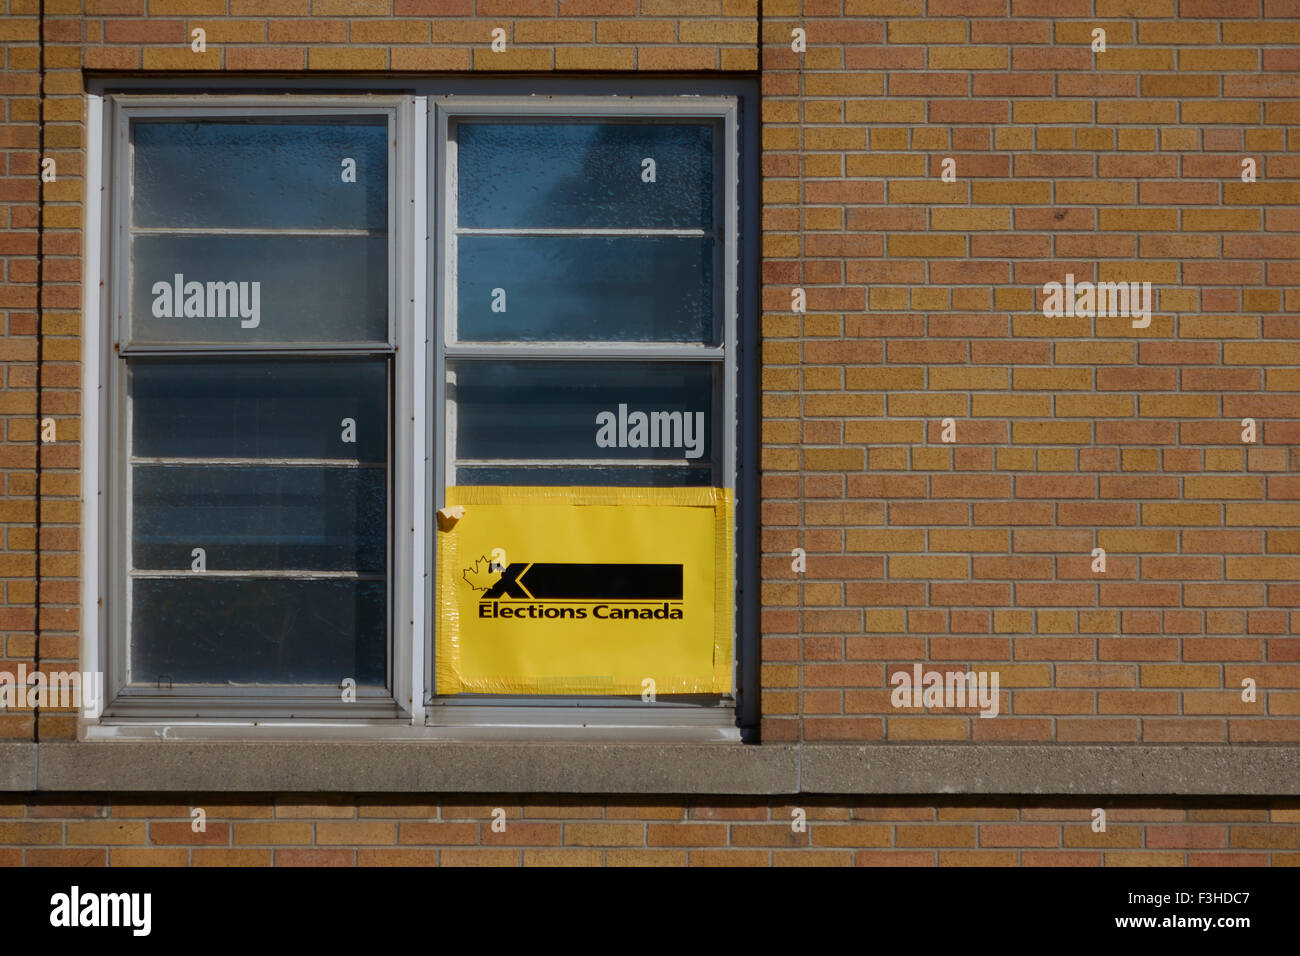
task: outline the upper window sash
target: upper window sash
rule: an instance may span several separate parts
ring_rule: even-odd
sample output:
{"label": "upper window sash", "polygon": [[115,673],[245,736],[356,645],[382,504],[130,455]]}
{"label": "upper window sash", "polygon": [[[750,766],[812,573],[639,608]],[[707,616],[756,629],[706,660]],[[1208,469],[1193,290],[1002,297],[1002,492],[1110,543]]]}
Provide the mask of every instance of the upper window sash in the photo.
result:
{"label": "upper window sash", "polygon": [[[396,342],[400,194],[408,194],[411,186],[398,175],[405,112],[400,97],[363,97],[277,100],[177,97],[150,97],[148,103],[118,102],[113,131],[114,288],[112,298],[114,343],[122,354],[163,352],[392,351]],[[239,183],[269,205],[283,196],[283,220],[273,212],[214,207],[206,222],[202,187],[220,189],[222,184]],[[362,316],[330,288],[340,284],[369,286]],[[383,160],[384,197],[377,203],[364,178],[377,157]],[[225,165],[211,153],[222,122],[234,125]],[[295,134],[320,138],[304,165]],[[337,183],[341,204],[322,213],[324,192]],[[269,164],[263,172],[245,166],[263,148]],[[184,276],[192,261],[204,266],[203,275]],[[300,166],[301,194],[294,196],[294,165]],[[132,125],[149,139],[137,148]],[[343,162],[356,161],[356,182]],[[174,326],[178,335],[167,336],[168,322],[188,323]],[[183,129],[194,121],[212,121],[210,125]],[[194,294],[202,283],[202,312]],[[373,134],[375,120],[381,125],[382,141]],[[185,162],[184,153],[198,154],[197,161]],[[152,193],[136,197],[146,183]],[[198,192],[187,206],[185,192]]]}
{"label": "upper window sash", "polygon": [[[435,143],[434,181],[440,185],[434,265],[442,279],[437,299],[441,352],[448,358],[472,355],[506,358],[667,358],[691,361],[723,361],[736,330],[737,140],[737,106],[732,97],[571,97],[539,99],[535,97],[431,97]],[[610,225],[539,226],[527,221],[511,225],[469,226],[460,223],[459,130],[474,124],[497,123],[511,126],[542,123],[570,126],[604,122],[611,126],[653,124],[666,130],[693,127],[709,130],[713,139],[707,176],[699,169],[664,172],[689,186],[707,177],[712,195],[707,215],[683,219],[691,200],[678,198],[666,221],[629,222],[627,204],[613,201],[603,213]],[[463,338],[458,327],[459,295],[468,288],[480,298],[494,288],[469,260],[462,276],[462,259],[473,259],[473,248],[460,249],[462,240],[481,245],[513,242],[522,250],[550,238],[549,254],[598,270],[604,244],[640,244],[644,255],[655,245],[671,247],[655,251],[680,258],[686,270],[693,259],[708,278],[704,292],[668,288],[656,293],[669,305],[701,297],[707,300],[712,331],[705,342],[700,336],[647,335],[627,340],[573,333],[575,322],[552,337],[510,341],[506,322],[489,323],[488,334]],[[670,133],[660,144],[679,160],[689,162],[689,145]],[[537,264],[523,275],[506,277],[516,284],[532,276],[547,282],[546,270]],[[641,188],[641,157],[633,157],[631,187]],[[523,161],[515,172],[547,175],[547,171]],[[702,260],[698,247],[703,240],[712,252]],[[663,186],[664,182],[644,186],[647,192]]]}

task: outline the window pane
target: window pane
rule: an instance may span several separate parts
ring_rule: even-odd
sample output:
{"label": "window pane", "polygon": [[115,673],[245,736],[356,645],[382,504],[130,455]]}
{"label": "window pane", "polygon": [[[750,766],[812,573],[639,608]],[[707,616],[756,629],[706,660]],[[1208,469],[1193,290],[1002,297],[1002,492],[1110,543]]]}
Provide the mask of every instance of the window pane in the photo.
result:
{"label": "window pane", "polygon": [[[281,122],[227,120],[171,122],[138,120],[133,123],[134,227],[323,228],[387,229],[387,116],[372,116]],[[342,165],[345,158],[355,162],[355,181],[344,181],[353,174]]]}
{"label": "window pane", "polygon": [[327,236],[143,235],[132,239],[132,290],[130,312],[131,343],[204,343],[387,342],[388,239],[384,236]]}
{"label": "window pane", "polygon": [[534,237],[462,236],[458,245],[458,337],[464,341],[535,341],[556,340],[713,342],[713,240],[708,238],[557,236]]}
{"label": "window pane", "polygon": [[[456,128],[460,226],[471,228],[712,228],[713,184],[713,127],[706,123],[501,123],[463,122]],[[645,159],[654,160],[654,182],[647,182],[648,171]]]}
{"label": "window pane", "polygon": [[713,426],[712,403],[714,368],[707,364],[587,362],[561,363],[463,361],[456,366],[456,386],[451,390],[457,404],[457,458],[461,460],[508,459],[538,460],[559,459],[603,460],[638,459],[673,460],[703,465],[714,461],[711,435]]}
{"label": "window pane", "polygon": [[322,683],[338,686],[344,678],[352,677],[360,688],[385,686],[387,653],[386,590],[385,582],[346,580],[248,580],[190,577],[162,579],[138,579],[133,582],[133,640],[131,652],[131,680],[152,685],[162,674],[177,683]]}
{"label": "window pane", "polygon": [[387,367],[385,358],[340,359],[298,360],[188,359],[183,361],[135,359],[130,365],[133,449],[135,457],[213,458],[342,459],[382,462],[387,458]]}
{"label": "window pane", "polygon": [[133,477],[133,548],[135,569],[190,570],[193,548],[204,548],[207,571],[246,569],[350,570],[383,573],[386,567],[387,515],[386,474],[383,468],[172,465],[135,467]]}

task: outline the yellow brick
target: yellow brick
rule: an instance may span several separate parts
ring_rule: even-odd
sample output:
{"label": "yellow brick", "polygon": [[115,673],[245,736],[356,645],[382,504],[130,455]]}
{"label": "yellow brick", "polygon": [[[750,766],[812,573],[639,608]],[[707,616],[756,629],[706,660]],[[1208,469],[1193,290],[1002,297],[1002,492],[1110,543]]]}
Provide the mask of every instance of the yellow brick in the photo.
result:
{"label": "yellow brick", "polygon": [[1048,396],[1009,395],[972,395],[972,417],[983,417],[1010,418],[1017,417],[1048,417],[1052,411],[1052,399]]}
{"label": "yellow brick", "polygon": [[762,669],[762,686],[767,687],[797,687],[799,683],[799,670],[797,666],[763,664]]}
{"label": "yellow brick", "polygon": [[845,160],[847,172],[850,177],[920,177],[926,174],[926,158],[922,155],[881,152],[850,154]]}
{"label": "yellow brick", "polygon": [[1109,529],[1098,529],[1098,545],[1109,552],[1120,553],[1171,553],[1177,551],[1177,531],[1132,531]]}
{"label": "yellow brick", "polygon": [[881,444],[915,444],[924,440],[925,432],[925,424],[921,422],[851,421],[845,425],[846,440],[854,444],[876,445]]}
{"label": "yellow brick", "polygon": [[387,51],[380,48],[333,48],[324,47],[308,49],[308,68],[319,70],[382,70],[387,68]]}
{"label": "yellow brick", "polygon": [[1144,394],[1139,396],[1139,415],[1144,418],[1164,418],[1177,417],[1206,418],[1217,417],[1219,400],[1218,395],[1174,395]]}
{"label": "yellow brick", "polygon": [[925,371],[921,368],[901,367],[892,368],[886,367],[848,367],[846,371],[846,388],[867,390],[871,389],[892,390],[915,389],[924,388]]}
{"label": "yellow brick", "polygon": [[1049,101],[1017,101],[1013,103],[1013,122],[1030,124],[1039,123],[1093,123],[1092,106],[1091,101],[1051,100]]}
{"label": "yellow brick", "polygon": [[892,257],[918,257],[922,258],[941,257],[963,257],[967,255],[967,244],[964,236],[925,235],[901,235],[890,235],[888,242],[888,254]]}
{"label": "yellow brick", "polygon": [[1093,373],[1092,369],[1019,367],[1012,370],[1013,389],[1019,390],[1046,390],[1055,392],[1069,390],[1091,390],[1093,386]]}
{"label": "yellow brick", "polygon": [[942,471],[951,470],[951,462],[952,456],[951,449],[943,447],[920,447],[913,450],[912,454],[914,468],[919,471]]}
{"label": "yellow brick", "polygon": [[[180,14],[189,16],[219,14],[223,15],[227,13],[227,0],[149,0],[149,16],[155,16],[173,14]],[[323,11],[313,11],[319,14]]]}
{"label": "yellow brick", "polygon": [[475,70],[547,70],[552,68],[552,50],[545,49],[509,47],[505,52],[497,53],[489,49],[477,48],[473,51],[473,64]]}
{"label": "yellow brick", "polygon": [[1013,442],[1017,444],[1092,444],[1092,425],[1087,422],[1012,422]]}
{"label": "yellow brick", "polygon": [[1069,472],[1077,471],[1077,452],[1073,449],[1067,449],[1046,448],[1038,450],[1038,470],[1042,471]]}
{"label": "yellow brick", "polygon": [[[931,210],[931,227],[936,230],[947,231],[1010,230],[1011,226],[1010,209],[966,208],[952,208],[944,207]],[[850,157],[848,162],[852,163],[854,157]]]}
{"label": "yellow brick", "polygon": [[1231,205],[1300,205],[1300,183],[1272,183],[1260,182],[1248,184],[1227,182],[1224,186],[1225,202]]}
{"label": "yellow brick", "polygon": [[1023,150],[1033,148],[1033,129],[1026,127],[1001,127],[996,129],[994,140],[996,149],[1004,151]]}
{"label": "yellow brick", "polygon": [[645,834],[645,825],[640,823],[617,824],[613,823],[566,823],[564,827],[564,844],[574,846],[644,846]]}
{"label": "yellow brick", "polygon": [[[1034,292],[1029,289],[1007,288],[997,288],[994,294],[995,307],[1002,310],[1017,311],[1025,311],[1034,309]],[[976,309],[980,308],[979,304],[963,305],[961,307]],[[933,212],[941,211],[937,209]]]}
{"label": "yellow brick", "polygon": [[757,40],[757,22],[753,19],[736,19],[730,20],[709,19],[705,20],[681,20],[678,26],[678,38],[683,43],[752,44]]}
{"label": "yellow brick", "polygon": [[863,450],[858,448],[828,449],[807,448],[803,450],[803,467],[810,471],[860,471],[863,467]]}
{"label": "yellow brick", "polygon": [[[1014,205],[1047,204],[1051,202],[1051,183],[1045,182],[1008,181],[1004,182],[977,182],[972,183],[972,201],[977,204],[1000,205]],[[894,191],[891,184],[890,197],[894,199]],[[949,189],[961,184],[950,184]]]}
{"label": "yellow brick", "polygon": [[380,16],[392,14],[392,4],[387,0],[312,0],[312,14],[319,16]]}
{"label": "yellow brick", "polygon": [[1007,47],[993,46],[966,46],[958,45],[933,47],[928,48],[929,66],[931,70],[963,71],[968,70],[1006,70],[1010,67]]}
{"label": "yellow brick", "polygon": [[1220,123],[1225,124],[1242,124],[1259,122],[1259,107],[1256,101],[1237,101],[1215,100],[1208,101],[1192,100],[1183,102],[1181,109],[1182,122],[1198,124]]}
{"label": "yellow brick", "polygon": [[1300,23],[1291,20],[1270,19],[1240,22],[1224,21],[1222,25],[1223,43],[1235,45],[1243,44],[1253,46],[1283,44],[1300,44]]}
{"label": "yellow brick", "polygon": [[350,24],[349,41],[354,44],[423,43],[429,43],[431,39],[431,24],[426,20],[401,19],[397,20],[358,21]]}
{"label": "yellow brick", "polygon": [[846,533],[846,550],[850,552],[872,552],[921,551],[925,550],[924,530],[848,529]]}
{"label": "yellow brick", "polygon": [[996,452],[996,466],[998,470],[1028,471],[1034,469],[1034,450],[1027,448],[998,448]]}
{"label": "yellow brick", "polygon": [[1212,526],[1220,524],[1222,507],[1216,504],[1170,503],[1149,503],[1142,506],[1142,524],[1149,526]]}
{"label": "yellow brick", "polygon": [[1193,128],[1181,129],[1175,128],[1160,130],[1161,148],[1167,151],[1192,151],[1200,149],[1199,131]]}
{"label": "yellow brick", "polygon": [[1007,368],[969,366],[932,366],[929,370],[929,387],[936,391],[960,390],[1007,389]]}
{"label": "yellow brick", "polygon": [[396,824],[389,822],[372,822],[350,821],[333,823],[325,822],[316,824],[316,842],[321,845],[369,845],[392,844],[396,842]]}
{"label": "yellow brick", "polygon": [[1126,395],[1106,395],[1090,394],[1088,395],[1072,395],[1058,396],[1056,403],[1056,415],[1063,418],[1098,417],[1121,418],[1132,417],[1134,409],[1133,397]]}
{"label": "yellow brick", "polygon": [[892,417],[928,417],[959,416],[964,417],[967,413],[966,396],[936,393],[896,394],[889,396],[888,414]]}
{"label": "yellow brick", "polygon": [[865,130],[858,128],[811,127],[804,130],[804,148],[811,150],[859,150],[865,148]]}
{"label": "yellow brick", "polygon": [[884,79],[882,74],[856,73],[822,73],[804,74],[804,91],[806,96],[834,96],[841,97],[864,96],[880,96],[884,90]]}
{"label": "yellow brick", "polygon": [[186,26],[192,39],[192,30],[197,27],[205,29],[207,45],[219,44],[254,43],[264,42],[267,38],[267,26],[265,20],[191,20]]}
{"label": "yellow brick", "polygon": [[868,290],[869,309],[876,311],[904,311],[908,306],[908,290],[900,288],[881,287],[877,286]]}
{"label": "yellow brick", "polygon": [[[921,100],[876,100],[851,100],[846,106],[847,121],[878,124],[887,123],[920,123],[925,121],[925,102]],[[908,148],[908,130],[878,129],[872,130],[872,149],[899,150]]]}
{"label": "yellow brick", "polygon": [[675,23],[671,20],[629,19],[599,20],[596,25],[596,40],[597,44],[616,43],[675,43]]}
{"label": "yellow brick", "polygon": [[1278,557],[1227,557],[1226,562],[1226,577],[1230,580],[1270,580],[1293,581],[1300,579],[1300,558]]}
{"label": "yellow brick", "polygon": [[1184,481],[1184,493],[1187,498],[1238,499],[1262,499],[1264,495],[1264,486],[1262,477],[1250,476],[1233,477],[1221,476],[1188,476]]}
{"label": "yellow brick", "polygon": [[961,556],[894,555],[889,558],[889,575],[890,579],[930,578],[953,579],[968,579],[970,574],[969,559]]}
{"label": "yellow brick", "polygon": [[1221,687],[1220,667],[1214,665],[1184,665],[1145,664],[1141,666],[1139,685],[1145,687]]}
{"label": "yellow brick", "polygon": [[[1178,114],[1178,104],[1174,101],[1142,99],[1144,100],[1098,101],[1098,122],[1106,124],[1153,124],[1176,123]],[[1185,109],[1191,104],[1183,104]]]}
{"label": "yellow brick", "polygon": [[869,454],[869,468],[874,471],[893,471],[908,470],[909,466],[907,450],[899,448],[872,448]]}
{"label": "yellow brick", "polygon": [[150,70],[186,71],[191,70],[213,70],[221,68],[221,52],[209,46],[205,53],[194,53],[189,46],[174,48],[158,48],[148,47],[143,50],[143,69]]}
{"label": "yellow brick", "polygon": [[891,21],[888,25],[887,42],[891,44],[913,43],[918,44],[939,44],[966,43],[969,39],[969,30],[966,20],[943,20],[926,18],[924,19]]}
{"label": "yellow brick", "polygon": [[232,842],[236,845],[306,845],[312,843],[312,823],[300,823],[276,822],[274,823],[236,823]]}
{"label": "yellow brick", "polygon": [[69,822],[66,826],[66,842],[68,846],[94,844],[147,844],[147,824],[143,822],[101,821],[92,822]]}
{"label": "yellow brick", "polygon": [[1174,69],[1174,51],[1170,49],[1161,49],[1148,46],[1137,48],[1109,48],[1104,55],[1096,57],[1097,68],[1108,71],[1129,72],[1137,72],[1166,71]]}
{"label": "yellow brick", "polygon": [[942,311],[948,309],[949,299],[949,290],[941,288],[916,288],[911,291],[911,309],[918,311]]}
{"label": "yellow brick", "polygon": [[986,529],[934,528],[929,533],[931,550],[941,552],[945,551],[968,552],[1004,552],[1009,545],[1006,530]]}

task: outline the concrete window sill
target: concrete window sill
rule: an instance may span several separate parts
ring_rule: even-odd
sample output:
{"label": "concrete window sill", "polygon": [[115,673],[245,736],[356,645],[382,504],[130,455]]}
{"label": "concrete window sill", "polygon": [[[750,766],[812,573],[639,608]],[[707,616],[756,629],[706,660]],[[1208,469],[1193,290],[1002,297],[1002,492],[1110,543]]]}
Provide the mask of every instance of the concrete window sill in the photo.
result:
{"label": "concrete window sill", "polygon": [[1300,748],[1268,746],[825,745],[710,743],[485,742],[406,741],[366,742],[157,741],[0,743],[0,789],[9,791],[206,792],[468,792],[619,794],[792,794],[1291,795],[1300,794]]}

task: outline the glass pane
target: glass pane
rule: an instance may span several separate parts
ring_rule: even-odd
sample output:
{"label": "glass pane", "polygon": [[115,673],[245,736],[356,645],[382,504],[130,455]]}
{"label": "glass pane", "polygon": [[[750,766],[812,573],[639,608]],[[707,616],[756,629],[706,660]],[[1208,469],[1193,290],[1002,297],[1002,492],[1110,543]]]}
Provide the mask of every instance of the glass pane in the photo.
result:
{"label": "glass pane", "polygon": [[520,460],[577,459],[592,460],[651,459],[688,461],[703,465],[714,461],[710,437],[713,425],[712,403],[714,367],[704,364],[587,362],[559,363],[463,361],[456,366],[456,385],[449,390],[457,403],[457,458],[461,460],[510,459]]}
{"label": "glass pane", "polygon": [[[458,225],[470,228],[712,228],[714,127],[708,123],[502,123],[462,122],[457,128]],[[653,182],[646,182],[651,173],[645,159],[653,160]]]}
{"label": "glass pane", "polygon": [[713,308],[713,240],[709,238],[554,236],[537,237],[461,236],[458,245],[458,337],[464,341],[661,341],[710,343],[714,342]]}
{"label": "glass pane", "polygon": [[368,462],[386,462],[388,442],[387,397],[387,360],[383,358],[303,360],[200,359],[179,361],[134,359],[130,364],[133,454],[137,457],[319,459],[357,459]]}
{"label": "glass pane", "polygon": [[[387,117],[374,115],[333,120],[317,118],[288,122],[233,120],[168,122],[138,120],[133,123],[134,227],[321,228],[387,229]],[[344,160],[352,160],[354,168],[344,166]]]}
{"label": "glass pane", "polygon": [[130,665],[132,682],[152,684],[163,674],[176,683],[322,683],[338,686],[344,678],[354,678],[358,686],[383,687],[386,682],[387,640],[385,582],[379,581],[333,580],[248,580],[188,577],[165,579],[136,579],[132,585],[133,638]]}
{"label": "glass pane", "polygon": [[133,344],[179,343],[387,342],[388,270],[386,236],[331,236],[143,235],[132,239],[132,290],[130,310],[130,339]]}
{"label": "glass pane", "polygon": [[554,467],[522,466],[470,466],[458,468],[456,474],[456,485],[513,486],[674,487],[710,487],[713,482],[713,469],[709,467],[688,467],[636,466],[614,467],[589,466]]}
{"label": "glass pane", "polygon": [[343,570],[382,573],[386,570],[387,513],[385,468],[184,465],[135,467],[133,475],[133,567],[154,570],[191,569],[193,548],[203,548],[208,571],[256,569]]}

